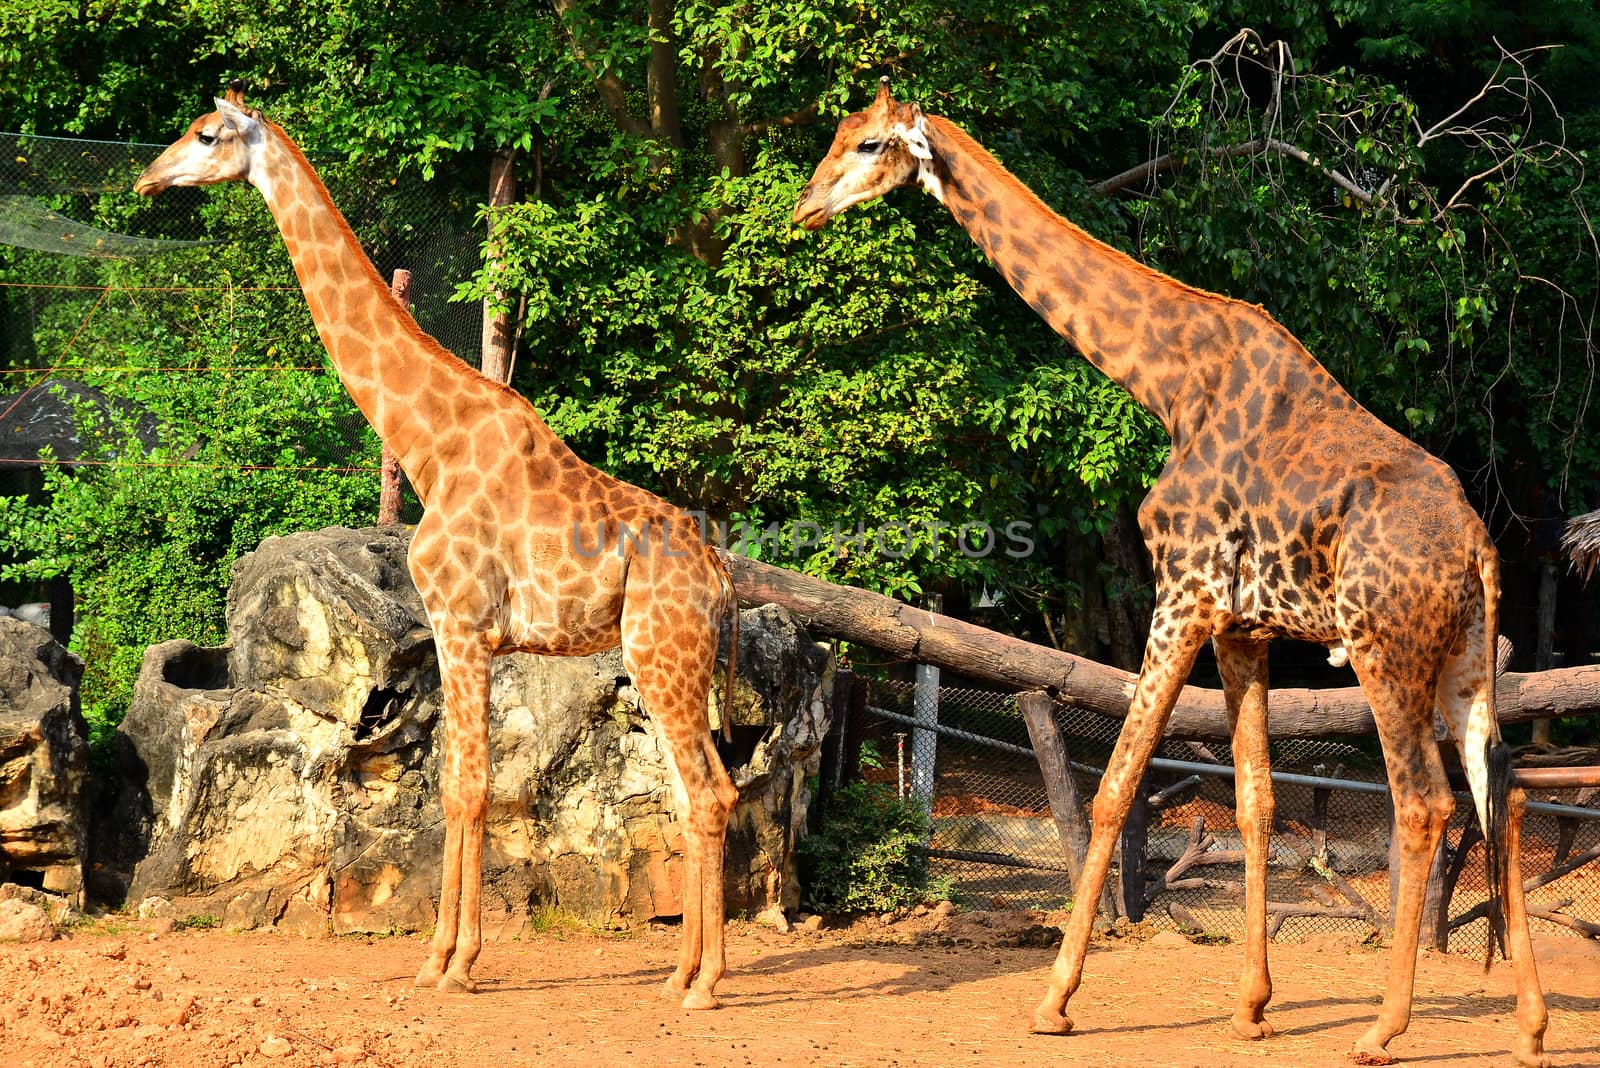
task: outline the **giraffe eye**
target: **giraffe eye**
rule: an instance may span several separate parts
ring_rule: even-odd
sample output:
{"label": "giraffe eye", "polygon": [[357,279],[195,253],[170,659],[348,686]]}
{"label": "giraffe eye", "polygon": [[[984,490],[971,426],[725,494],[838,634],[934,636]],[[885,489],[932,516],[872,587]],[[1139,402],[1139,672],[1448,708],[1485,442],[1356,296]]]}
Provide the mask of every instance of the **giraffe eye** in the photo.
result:
{"label": "giraffe eye", "polygon": [[215,136],[204,132],[200,132],[195,135],[200,143],[207,146],[214,144],[216,140]]}
{"label": "giraffe eye", "polygon": [[883,142],[879,140],[867,140],[858,145],[856,150],[858,154],[869,155],[873,155],[879,153],[883,147]]}

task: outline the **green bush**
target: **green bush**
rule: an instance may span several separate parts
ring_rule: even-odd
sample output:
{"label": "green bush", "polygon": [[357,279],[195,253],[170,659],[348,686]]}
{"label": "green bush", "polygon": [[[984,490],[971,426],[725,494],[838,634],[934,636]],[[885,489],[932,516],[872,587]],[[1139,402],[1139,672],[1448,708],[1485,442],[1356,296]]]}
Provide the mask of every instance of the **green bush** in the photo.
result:
{"label": "green bush", "polygon": [[805,906],[818,913],[883,912],[945,898],[949,892],[948,880],[930,875],[926,847],[930,819],[920,806],[880,786],[856,782],[835,793],[820,833],[801,842],[798,848]]}

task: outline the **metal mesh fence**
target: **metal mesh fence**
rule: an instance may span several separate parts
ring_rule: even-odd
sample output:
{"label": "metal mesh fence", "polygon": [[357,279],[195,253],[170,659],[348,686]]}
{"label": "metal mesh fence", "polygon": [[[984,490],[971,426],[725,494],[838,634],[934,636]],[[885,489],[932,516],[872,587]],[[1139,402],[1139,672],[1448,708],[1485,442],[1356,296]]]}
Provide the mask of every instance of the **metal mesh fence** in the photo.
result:
{"label": "metal mesh fence", "polygon": [[[1070,903],[1074,890],[1042,775],[1014,694],[952,687],[938,688],[936,708],[929,690],[908,682],[873,682],[868,699],[864,777],[915,799],[918,781],[930,784],[922,798],[932,818],[930,868],[954,883],[961,904],[977,908],[1059,909]],[[1277,820],[1268,865],[1269,928],[1276,939],[1297,939],[1323,932],[1349,932],[1363,938],[1387,924],[1390,913],[1390,810],[1381,758],[1372,740],[1288,739],[1272,743],[1273,772],[1291,780],[1274,782]],[[1184,767],[1152,770],[1143,793],[1151,799],[1141,851],[1131,863],[1119,855],[1109,881],[1112,907],[1121,915],[1210,935],[1242,936],[1243,863],[1230,776],[1194,773],[1194,764],[1223,769],[1233,762],[1229,746],[1167,739],[1156,755]],[[1479,907],[1486,898],[1482,851],[1471,803],[1463,797],[1458,802],[1435,872],[1454,891],[1440,921],[1455,925],[1445,936],[1451,949],[1481,953],[1491,933]],[[1539,792],[1523,823],[1523,873],[1526,881],[1545,877],[1600,847],[1600,820],[1567,810],[1594,800],[1582,791]],[[1586,864],[1529,890],[1535,933],[1573,933],[1569,919],[1600,921],[1600,865]],[[1073,765],[1078,793],[1088,805],[1122,722],[1058,702],[1053,716]],[[1294,780],[1298,777],[1348,780],[1351,790]]]}

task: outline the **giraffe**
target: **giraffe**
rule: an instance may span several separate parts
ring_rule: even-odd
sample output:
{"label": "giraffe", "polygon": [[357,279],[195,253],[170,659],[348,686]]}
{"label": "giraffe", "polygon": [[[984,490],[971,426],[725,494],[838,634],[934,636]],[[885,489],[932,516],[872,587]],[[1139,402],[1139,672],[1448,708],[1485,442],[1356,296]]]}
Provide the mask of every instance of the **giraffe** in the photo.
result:
{"label": "giraffe", "polygon": [[1140,526],[1155,568],[1156,606],[1130,709],[1094,802],[1091,842],[1062,945],[1031,1026],[1038,1033],[1065,1034],[1073,1028],[1066,1005],[1080,984],[1087,941],[1116,840],[1198,650],[1209,639],[1216,652],[1232,726],[1240,826],[1246,859],[1246,959],[1231,1027],[1241,1038],[1260,1039],[1273,1033],[1264,1011],[1271,994],[1266,941],[1266,866],[1274,806],[1269,775],[1267,641],[1278,636],[1324,643],[1352,665],[1372,706],[1386,761],[1402,855],[1391,961],[1382,1008],[1351,1053],[1359,1063],[1392,1064],[1388,1046],[1409,1021],[1422,903],[1428,869],[1454,804],[1432,728],[1436,703],[1460,752],[1488,847],[1491,894],[1506,922],[1517,990],[1518,1061],[1541,1066],[1547,1017],[1532,952],[1520,877],[1519,828],[1525,796],[1510,784],[1509,751],[1500,738],[1492,700],[1499,576],[1496,550],[1450,469],[1361,408],[1296,339],[1261,308],[1184,285],[1114,250],[1058,216],[957,125],[892,98],[886,77],[870,107],[846,117],[794,210],[794,222],[812,231],[851,206],[915,182],[939,199],[1034,311],[1163,423],[1172,440],[1170,459],[1139,509]]}
{"label": "giraffe", "polygon": [[725,971],[723,868],[726,823],[738,795],[710,738],[707,704],[723,618],[733,623],[727,682],[731,692],[738,617],[731,578],[693,515],[584,463],[555,435],[521,394],[476,372],[423,332],[383,282],[306,158],[281,128],[247,106],[237,81],[212,112],[197,119],[136,181],[135,191],[152,196],[170,187],[245,180],[263,195],[279,227],[321,338],[346,389],[384,442],[392,448],[425,507],[407,558],[435,636],[445,700],[441,787],[446,826],[439,919],[415,985],[459,992],[476,990],[470,972],[481,948],[482,855],[489,782],[489,688],[492,657],[513,651],[578,657],[622,645],[623,663],[660,732],[685,837],[684,920],[680,957],[664,991],[690,1009],[716,1009],[715,987]]}

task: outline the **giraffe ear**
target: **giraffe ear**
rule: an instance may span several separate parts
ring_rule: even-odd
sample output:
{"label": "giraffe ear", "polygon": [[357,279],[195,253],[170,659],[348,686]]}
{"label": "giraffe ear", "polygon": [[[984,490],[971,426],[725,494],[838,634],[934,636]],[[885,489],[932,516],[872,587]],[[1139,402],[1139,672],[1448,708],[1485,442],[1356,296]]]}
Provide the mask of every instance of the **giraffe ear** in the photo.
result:
{"label": "giraffe ear", "polygon": [[932,159],[931,147],[927,139],[925,117],[917,105],[905,105],[905,116],[895,125],[894,132],[912,155],[919,160],[928,161]]}
{"label": "giraffe ear", "polygon": [[217,110],[225,125],[245,140],[251,140],[259,131],[259,123],[251,113],[223,98],[214,98]]}

